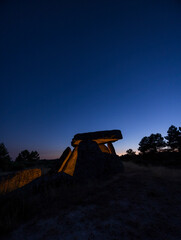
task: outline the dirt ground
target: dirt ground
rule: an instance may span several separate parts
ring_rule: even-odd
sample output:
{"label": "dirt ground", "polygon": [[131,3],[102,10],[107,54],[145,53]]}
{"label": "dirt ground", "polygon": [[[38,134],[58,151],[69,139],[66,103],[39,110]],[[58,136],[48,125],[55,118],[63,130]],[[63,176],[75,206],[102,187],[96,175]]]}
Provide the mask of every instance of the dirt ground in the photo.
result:
{"label": "dirt ground", "polygon": [[181,240],[181,170],[169,169],[162,167],[142,167],[129,163],[125,163],[125,173],[116,175],[111,179],[97,186],[98,191],[93,194],[86,196],[83,203],[72,206],[66,209],[58,209],[55,214],[50,214],[43,218],[36,218],[24,224],[3,239],[14,240],[78,240],[82,239],[93,240],[98,240],[102,239],[109,240],[117,240],[121,239],[126,240],[152,240]]}

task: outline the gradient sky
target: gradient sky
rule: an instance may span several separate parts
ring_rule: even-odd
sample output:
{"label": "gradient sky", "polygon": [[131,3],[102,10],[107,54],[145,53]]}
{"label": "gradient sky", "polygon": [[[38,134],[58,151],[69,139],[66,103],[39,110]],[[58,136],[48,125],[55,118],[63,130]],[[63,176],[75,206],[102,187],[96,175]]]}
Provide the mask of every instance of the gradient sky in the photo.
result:
{"label": "gradient sky", "polygon": [[181,2],[174,0],[136,0],[84,1],[39,0],[15,1],[8,0],[0,2],[0,44],[1,48],[0,55],[0,84],[1,88],[0,101],[0,142],[4,142],[12,158],[16,157],[20,151],[26,149],[30,151],[37,150],[42,158],[54,158],[59,157],[64,149],[69,146],[72,138],[77,133],[102,130],[120,129],[123,134],[123,139],[114,144],[118,154],[124,153],[129,147],[136,150],[142,137],[158,132],[165,136],[170,125],[181,126]]}

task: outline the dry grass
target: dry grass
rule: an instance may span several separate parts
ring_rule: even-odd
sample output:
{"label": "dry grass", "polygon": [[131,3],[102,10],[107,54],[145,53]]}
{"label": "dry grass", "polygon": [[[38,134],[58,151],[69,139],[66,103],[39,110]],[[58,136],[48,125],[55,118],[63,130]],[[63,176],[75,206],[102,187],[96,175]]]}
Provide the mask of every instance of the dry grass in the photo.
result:
{"label": "dry grass", "polygon": [[[11,231],[15,228],[21,223],[35,217],[45,217],[49,216],[49,213],[54,214],[59,210],[67,208],[73,205],[82,204],[84,200],[86,195],[88,195],[89,191],[92,191],[92,184],[87,183],[86,186],[81,184],[70,181],[64,182],[63,184],[56,179],[52,179],[52,183],[51,181],[44,182],[44,180],[38,186],[33,181],[30,185],[24,186],[24,187],[13,192],[5,195],[0,195],[0,232],[5,234]],[[16,187],[19,183],[19,178],[15,178],[17,179]]]}
{"label": "dry grass", "polygon": [[[84,183],[67,182],[61,185],[59,180],[53,179],[36,188],[25,187],[24,191],[17,191],[1,198],[0,203],[3,207],[0,211],[0,228],[6,233],[16,228],[12,235],[7,235],[6,239],[20,240],[25,239],[28,234],[29,239],[60,239],[79,239],[123,239],[127,240],[132,239],[145,239],[149,240],[166,239],[173,240],[180,239],[181,233],[180,225],[181,205],[181,179],[180,170],[170,170],[163,167],[141,167],[131,163],[125,163],[125,173],[116,175],[109,179],[100,181],[91,182],[85,185]],[[19,224],[26,223],[23,225]]]}
{"label": "dry grass", "polygon": [[0,194],[5,194],[14,190],[22,187],[31,182],[35,179],[41,176],[41,170],[39,169],[28,169],[26,170],[18,171],[18,172],[4,177],[4,180],[2,176],[2,178],[0,184]]}

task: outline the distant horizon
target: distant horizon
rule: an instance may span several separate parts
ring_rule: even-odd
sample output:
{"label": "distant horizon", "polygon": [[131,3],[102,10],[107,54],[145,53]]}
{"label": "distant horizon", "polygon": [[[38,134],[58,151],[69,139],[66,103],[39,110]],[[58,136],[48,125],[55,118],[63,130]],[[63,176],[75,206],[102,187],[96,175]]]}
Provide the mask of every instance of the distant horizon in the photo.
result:
{"label": "distant horizon", "polygon": [[[65,149],[66,149],[66,147],[70,147],[72,151],[73,149],[72,145],[71,147],[71,142],[70,140],[70,144],[66,146],[64,149],[60,147],[61,150],[51,151],[48,151],[47,149],[46,153],[40,150],[38,150],[38,147],[33,149],[25,148],[18,151],[12,152],[8,151],[9,153],[9,154],[12,158],[12,159],[14,162],[16,158],[20,152],[27,149],[29,151],[33,151],[37,150],[40,155],[40,160],[44,160],[42,159],[48,160],[52,160],[60,158],[60,157]],[[152,134],[161,133],[162,137],[165,137],[167,134],[168,129],[167,129],[165,133],[164,134],[158,131],[156,132],[151,132],[148,134],[144,136],[142,136],[137,144],[130,146],[126,143],[127,149],[125,146],[125,141],[124,136],[123,134],[123,139],[121,139],[115,142],[113,142],[113,145],[117,154],[118,155],[120,156],[126,154],[126,152],[128,149],[132,149],[137,154],[139,153],[138,149],[139,145],[139,143],[143,137],[148,136]],[[177,128],[181,126],[175,126],[174,124],[171,124],[168,128],[173,125]],[[9,149],[8,148],[5,143],[5,146],[7,147],[7,151]],[[49,152],[53,152],[52,153],[51,156]],[[110,130],[109,128],[108,130]],[[103,129],[102,131],[104,131]],[[77,132],[76,134],[78,134]]]}

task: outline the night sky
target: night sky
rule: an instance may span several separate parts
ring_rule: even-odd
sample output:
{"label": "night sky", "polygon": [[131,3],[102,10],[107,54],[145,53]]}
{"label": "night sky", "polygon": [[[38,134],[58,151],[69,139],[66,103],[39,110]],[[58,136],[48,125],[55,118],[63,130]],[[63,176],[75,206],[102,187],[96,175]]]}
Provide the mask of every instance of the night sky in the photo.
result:
{"label": "night sky", "polygon": [[1,88],[0,101],[0,142],[4,143],[13,159],[24,149],[36,150],[40,153],[40,157],[49,159],[59,157],[64,149],[69,146],[72,138],[77,133],[104,130],[120,129],[123,135],[123,139],[114,144],[118,154],[122,154],[129,148],[136,150],[142,137],[158,132],[165,136],[170,125],[181,126],[181,2],[177,0],[128,0],[92,1],[30,0],[24,1],[2,0],[0,4],[0,84]]}

